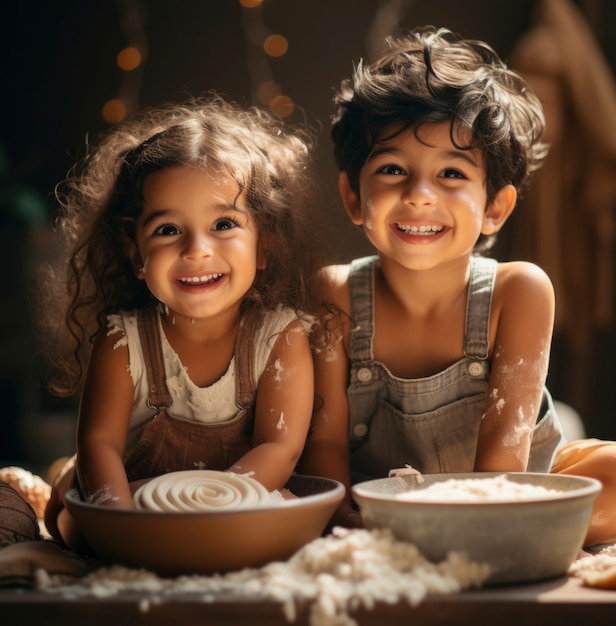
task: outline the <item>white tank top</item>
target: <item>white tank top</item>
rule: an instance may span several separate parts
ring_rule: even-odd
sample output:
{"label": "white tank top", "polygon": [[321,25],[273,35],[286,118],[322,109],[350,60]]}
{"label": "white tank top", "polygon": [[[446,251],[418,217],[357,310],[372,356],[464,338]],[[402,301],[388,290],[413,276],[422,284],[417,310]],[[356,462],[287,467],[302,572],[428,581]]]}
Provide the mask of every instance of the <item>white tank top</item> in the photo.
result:
{"label": "white tank top", "polygon": [[[167,410],[168,414],[175,418],[206,423],[222,422],[234,417],[238,411],[236,403],[236,376],[235,357],[232,358],[224,375],[208,387],[199,387],[193,383],[187,370],[167,340],[159,318],[158,320],[162,344],[167,386],[172,398],[172,404]],[[153,410],[147,405],[148,395],[148,380],[135,312],[131,311],[108,316],[108,335],[120,334],[115,347],[127,345],[129,353],[129,370],[135,389],[133,408],[130,421],[125,452],[125,457],[129,456],[145,425],[153,416]],[[278,335],[292,322],[298,319],[296,313],[289,309],[281,309],[277,311],[265,313],[262,325],[254,339],[254,379],[256,387],[264,370]]]}

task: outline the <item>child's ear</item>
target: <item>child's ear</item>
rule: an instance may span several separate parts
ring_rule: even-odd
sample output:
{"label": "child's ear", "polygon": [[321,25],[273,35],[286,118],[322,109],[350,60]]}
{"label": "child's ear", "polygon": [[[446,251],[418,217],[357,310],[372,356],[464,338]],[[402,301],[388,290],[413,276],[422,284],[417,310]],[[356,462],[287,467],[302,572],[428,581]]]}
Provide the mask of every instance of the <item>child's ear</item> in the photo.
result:
{"label": "child's ear", "polygon": [[353,191],[349,182],[347,172],[340,172],[338,179],[338,188],[344,207],[352,222],[357,225],[362,225],[363,221],[361,209],[361,206],[358,195]]}
{"label": "child's ear", "polygon": [[484,214],[481,232],[485,235],[489,235],[499,231],[511,214],[516,204],[517,198],[517,191],[513,185],[506,185],[498,191],[494,199],[488,206]]}
{"label": "child's ear", "polygon": [[142,260],[137,246],[132,242],[128,242],[126,245],[126,251],[131,262],[132,267],[135,274],[138,279],[145,280],[144,265]]}

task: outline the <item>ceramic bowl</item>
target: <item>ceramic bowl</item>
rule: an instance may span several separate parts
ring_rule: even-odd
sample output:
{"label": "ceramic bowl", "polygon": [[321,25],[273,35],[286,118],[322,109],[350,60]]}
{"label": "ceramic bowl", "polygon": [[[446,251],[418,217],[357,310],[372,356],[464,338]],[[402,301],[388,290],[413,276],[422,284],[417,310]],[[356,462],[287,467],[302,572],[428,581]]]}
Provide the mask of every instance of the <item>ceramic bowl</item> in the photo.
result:
{"label": "ceramic bowl", "polygon": [[275,560],[285,560],[305,544],[320,536],[344,495],[344,486],[337,481],[309,476],[293,475],[286,487],[299,498],[287,502],[282,506],[276,506],[207,512],[164,513],[153,511],[121,509],[86,503],[81,500],[76,490],[69,490],[64,499],[66,508],[76,521],[92,547],[103,561],[151,570],[162,575],[199,574],[221,573],[248,567],[258,567]]}
{"label": "ceramic bowl", "polygon": [[[464,552],[473,561],[489,564],[492,569],[488,584],[530,582],[564,575],[583,544],[591,516],[593,502],[602,487],[598,480],[578,476],[534,473],[423,474],[423,483],[415,474],[373,480],[355,484],[352,489],[366,528],[389,528],[396,538],[415,544],[426,558],[435,562],[443,560],[450,551]],[[422,489],[434,483],[450,479],[491,478],[503,475],[513,481],[557,490],[558,494],[534,499],[510,501],[454,502],[413,502],[396,499],[397,495],[408,490]]]}

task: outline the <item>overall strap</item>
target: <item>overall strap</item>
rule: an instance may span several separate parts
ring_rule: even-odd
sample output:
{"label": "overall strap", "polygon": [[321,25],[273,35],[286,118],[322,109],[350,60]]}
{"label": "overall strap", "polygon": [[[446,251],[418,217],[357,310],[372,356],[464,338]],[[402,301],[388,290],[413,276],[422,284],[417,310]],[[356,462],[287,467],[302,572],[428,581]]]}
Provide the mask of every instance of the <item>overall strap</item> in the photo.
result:
{"label": "overall strap", "polygon": [[349,360],[354,361],[367,361],[372,360],[374,327],[374,270],[378,257],[371,256],[352,260],[349,277],[350,309],[352,327],[349,338]]}
{"label": "overall strap", "polygon": [[172,401],[166,385],[164,363],[159,325],[159,311],[152,306],[146,309],[142,309],[137,312],[137,324],[147,373],[149,394],[148,401],[149,406],[159,411],[163,408],[170,406]]}
{"label": "overall strap", "polygon": [[497,267],[497,261],[491,258],[481,257],[471,257],[471,272],[469,284],[466,310],[464,354],[468,357],[486,360],[489,353],[489,334],[491,306]]}
{"label": "overall strap", "polygon": [[256,339],[258,331],[263,322],[262,315],[260,320],[257,315],[253,314],[243,316],[239,326],[234,355],[235,361],[236,387],[236,405],[241,408],[246,408],[253,405],[255,401],[256,389],[256,385],[254,379],[254,343]]}

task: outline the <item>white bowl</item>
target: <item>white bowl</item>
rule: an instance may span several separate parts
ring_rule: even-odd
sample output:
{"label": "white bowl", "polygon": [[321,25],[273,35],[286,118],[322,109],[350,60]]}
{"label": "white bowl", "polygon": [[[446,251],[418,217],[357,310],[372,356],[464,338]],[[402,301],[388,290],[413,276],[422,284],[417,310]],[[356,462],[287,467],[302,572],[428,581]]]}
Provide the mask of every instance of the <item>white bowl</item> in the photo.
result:
{"label": "white bowl", "polygon": [[[464,552],[473,561],[490,564],[492,572],[488,583],[530,582],[564,575],[583,544],[590,520],[593,502],[601,488],[600,482],[594,479],[570,475],[534,473],[500,473],[435,474],[422,476],[423,482],[415,475],[377,479],[356,484],[351,488],[366,528],[389,528],[397,538],[415,544],[426,558],[435,562],[442,561],[450,551]],[[451,479],[492,478],[503,475],[518,483],[542,486],[560,492],[546,497],[511,501],[455,502],[414,502],[397,499],[397,495],[409,490],[423,489],[434,483]]]}
{"label": "white bowl", "polygon": [[64,497],[65,505],[100,558],[107,562],[148,569],[163,575],[175,575],[196,573],[207,574],[241,569],[245,567],[258,567],[275,560],[285,560],[305,544],[320,536],[344,495],[344,486],[337,481],[309,476],[293,475],[286,486],[298,498],[280,505],[264,506],[234,510],[230,509],[210,512],[181,512],[163,513],[155,511],[114,508],[83,502],[76,490],[70,490]]}

